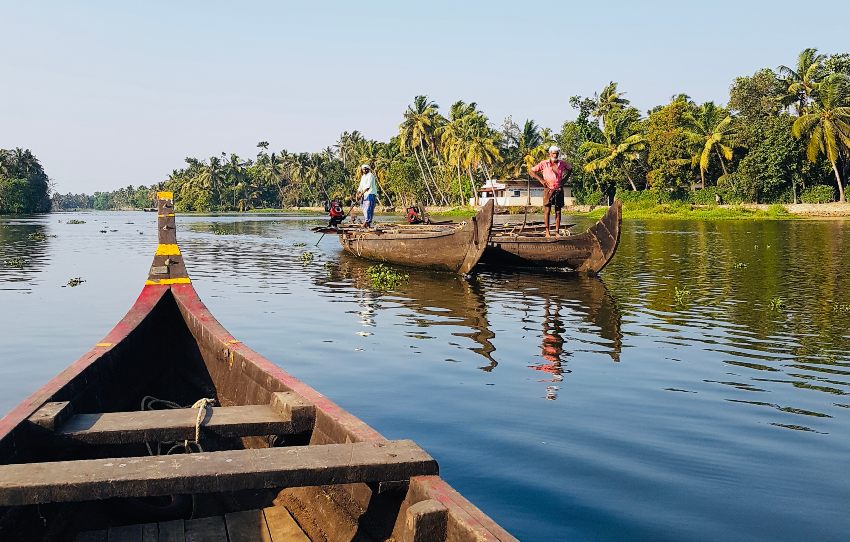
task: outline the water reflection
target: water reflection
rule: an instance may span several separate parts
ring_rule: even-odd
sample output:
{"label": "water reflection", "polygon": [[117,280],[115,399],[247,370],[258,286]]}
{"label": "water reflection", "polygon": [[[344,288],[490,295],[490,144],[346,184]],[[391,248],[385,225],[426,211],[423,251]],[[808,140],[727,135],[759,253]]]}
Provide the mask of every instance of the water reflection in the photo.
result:
{"label": "water reflection", "polygon": [[595,278],[534,273],[482,273],[467,279],[448,274],[412,270],[411,280],[397,291],[381,294],[373,291],[367,269],[372,264],[342,252],[337,262],[327,264],[326,273],[315,278],[316,285],[342,294],[348,283],[353,283],[359,292],[357,302],[362,308],[356,312],[363,326],[374,326],[374,313],[381,308],[378,298],[382,297],[407,310],[406,316],[407,336],[418,339],[434,338],[430,329],[448,325],[461,330],[451,330],[451,336],[469,338],[474,345],[464,347],[453,341],[450,345],[464,348],[477,354],[486,362],[478,367],[485,372],[492,372],[501,362],[494,341],[496,336],[488,315],[494,306],[501,312],[507,305],[521,312],[524,329],[534,331],[538,337],[537,350],[533,350],[533,343],[521,341],[528,349],[526,357],[538,357],[539,361],[525,364],[532,370],[549,376],[539,381],[548,383],[546,398],[555,400],[564,374],[570,372],[565,366],[568,358],[575,352],[604,352],[612,361],[619,362],[622,348],[621,316],[617,304],[602,280]]}
{"label": "water reflection", "polygon": [[[487,307],[482,286],[478,281],[465,279],[451,274],[414,270],[412,279],[398,291],[386,294],[393,302],[410,311],[407,322],[415,331],[408,336],[419,338],[429,338],[425,331],[432,326],[454,326],[468,329],[470,331],[452,331],[451,336],[468,338],[474,342],[475,346],[467,348],[485,359],[485,364],[480,369],[490,372],[499,364],[493,356],[495,348],[491,341],[495,335],[491,330],[487,317]],[[316,278],[316,284],[321,287],[337,290],[344,289],[346,281],[352,282],[361,293],[358,303],[365,308],[360,314],[362,321],[375,325],[371,318],[377,305],[377,299],[382,295],[372,290],[368,267],[373,264],[344,253],[340,253],[338,263],[327,265],[327,273]]]}
{"label": "water reflection", "polygon": [[31,290],[30,286],[37,273],[42,273],[49,262],[50,245],[55,235],[51,234],[45,219],[38,217],[25,219],[9,219],[0,221],[0,289],[9,290],[18,290],[26,292]]}

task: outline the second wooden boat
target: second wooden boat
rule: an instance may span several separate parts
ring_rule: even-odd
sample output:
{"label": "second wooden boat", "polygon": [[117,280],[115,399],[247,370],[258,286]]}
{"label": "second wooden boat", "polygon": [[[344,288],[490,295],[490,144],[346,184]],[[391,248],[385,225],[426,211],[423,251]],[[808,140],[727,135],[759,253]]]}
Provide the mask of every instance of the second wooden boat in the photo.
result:
{"label": "second wooden boat", "polygon": [[187,273],[176,239],[172,194],[159,193],[158,220],[159,244],[144,288],[130,311],[98,344],[0,420],[0,538],[3,542],[141,540],[292,541],[509,541],[516,540],[440,478],[436,461],[412,441],[391,441],[229,334],[201,302]]}
{"label": "second wooden boat", "polygon": [[378,224],[375,228],[367,229],[355,227],[347,227],[339,230],[339,240],[344,250],[354,255],[371,260],[407,266],[454,272],[464,274],[469,273],[478,262],[486,248],[492,225],[494,204],[491,200],[468,221],[455,225],[428,225]]}
{"label": "second wooden boat", "polygon": [[599,273],[612,259],[619,244],[622,215],[622,202],[616,199],[601,219],[585,232],[580,234],[545,237],[544,232],[537,227],[528,231],[517,225],[492,229],[487,248],[481,259],[481,263],[496,266],[554,268],[590,274]]}

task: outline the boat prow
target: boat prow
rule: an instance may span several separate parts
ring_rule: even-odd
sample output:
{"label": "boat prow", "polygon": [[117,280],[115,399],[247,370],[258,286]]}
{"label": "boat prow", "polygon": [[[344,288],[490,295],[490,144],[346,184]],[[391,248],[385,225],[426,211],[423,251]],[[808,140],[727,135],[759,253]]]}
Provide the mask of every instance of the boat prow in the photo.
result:
{"label": "boat prow", "polygon": [[554,268],[589,274],[597,274],[610,262],[616,252],[619,243],[622,218],[622,202],[616,199],[606,212],[604,216],[586,231],[580,234],[555,237],[544,237],[542,231],[526,232],[515,229],[493,229],[487,248],[480,262],[495,266]]}
{"label": "boat prow", "polygon": [[177,243],[171,193],[159,193],[158,216],[159,242],[146,284],[131,310],[98,344],[0,420],[0,541],[137,539],[296,540],[516,540],[440,478],[436,461],[412,441],[390,441],[347,411],[234,338],[206,308],[193,287]]}

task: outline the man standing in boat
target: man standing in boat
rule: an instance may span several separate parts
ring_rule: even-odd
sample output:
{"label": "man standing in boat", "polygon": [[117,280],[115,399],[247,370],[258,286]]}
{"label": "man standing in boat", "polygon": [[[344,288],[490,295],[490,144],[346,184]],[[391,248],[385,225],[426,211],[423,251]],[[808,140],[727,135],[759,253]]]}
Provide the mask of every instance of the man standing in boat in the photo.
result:
{"label": "man standing in boat", "polygon": [[371,226],[375,206],[377,202],[378,193],[377,180],[375,175],[368,164],[361,165],[361,176],[359,185],[357,191],[356,200],[362,196],[362,208],[364,216],[364,228],[372,227]]}
{"label": "man standing in boat", "polygon": [[[565,161],[559,159],[560,148],[552,144],[549,148],[549,158],[528,169],[530,174],[544,186],[544,194],[543,203],[545,210],[545,223],[546,237],[550,237],[549,225],[551,208],[555,206],[555,236],[558,237],[561,223],[561,210],[564,205],[564,196],[563,187],[572,173],[572,165]],[[542,173],[542,177],[538,174]]]}

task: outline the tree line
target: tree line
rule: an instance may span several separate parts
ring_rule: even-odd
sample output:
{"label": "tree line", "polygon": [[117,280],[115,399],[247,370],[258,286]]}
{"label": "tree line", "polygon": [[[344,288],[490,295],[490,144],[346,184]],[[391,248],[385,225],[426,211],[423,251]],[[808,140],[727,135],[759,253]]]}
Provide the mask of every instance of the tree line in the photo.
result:
{"label": "tree line", "polygon": [[222,211],[321,205],[322,201],[351,198],[359,165],[368,162],[378,176],[381,205],[399,207],[416,201],[430,205],[465,205],[485,179],[526,179],[528,166],[545,158],[548,145],[559,144],[563,157],[574,165],[572,192],[580,203],[597,203],[616,189],[662,195],[697,193],[703,201],[775,203],[842,201],[850,169],[850,53],[825,55],[810,47],[801,52],[793,65],[767,68],[733,80],[727,104],[697,103],[683,93],[643,114],[634,107],[613,81],[591,97],[575,96],[568,99],[578,118],[564,122],[557,132],[529,120],[517,124],[510,116],[497,128],[475,102],[455,101],[443,115],[438,104],[423,95],[416,97],[403,113],[398,133],[385,142],[365,138],[359,131],[344,132],[332,146],[313,153],[269,150],[269,142],[259,141],[255,158],[224,153],[204,159],[186,157],[184,167],[173,170],[166,180],[154,185],[96,194],[91,201],[94,208],[149,207],[151,194],[157,189],[173,190],[179,210]]}
{"label": "tree line", "polygon": [[0,213],[28,213],[45,212],[50,209],[50,200],[49,196],[50,186],[49,179],[38,160],[29,149],[14,148],[16,149],[0,149]]}

